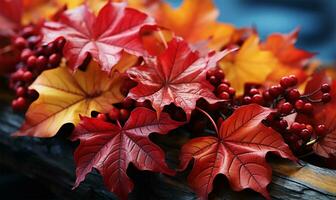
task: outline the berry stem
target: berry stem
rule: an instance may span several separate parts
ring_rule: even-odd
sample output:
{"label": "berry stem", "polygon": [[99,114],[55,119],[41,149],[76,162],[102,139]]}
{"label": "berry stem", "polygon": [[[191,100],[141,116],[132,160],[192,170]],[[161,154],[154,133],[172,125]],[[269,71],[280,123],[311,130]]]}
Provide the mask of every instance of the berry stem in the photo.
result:
{"label": "berry stem", "polygon": [[306,143],[306,146],[308,146],[312,145],[317,142],[318,139],[314,139]]}
{"label": "berry stem", "polygon": [[201,112],[209,119],[213,126],[218,136],[219,133],[218,128],[215,122],[212,118],[207,112],[202,109],[198,107],[196,107],[196,111],[197,110]]}

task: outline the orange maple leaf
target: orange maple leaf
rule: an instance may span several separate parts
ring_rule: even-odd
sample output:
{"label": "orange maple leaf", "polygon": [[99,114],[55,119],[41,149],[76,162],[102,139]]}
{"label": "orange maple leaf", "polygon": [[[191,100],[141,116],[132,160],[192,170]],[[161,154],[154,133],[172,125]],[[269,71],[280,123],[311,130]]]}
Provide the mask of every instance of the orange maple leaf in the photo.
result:
{"label": "orange maple leaf", "polygon": [[170,29],[176,33],[176,35],[180,36],[187,40],[188,42],[195,43],[207,40],[209,40],[208,46],[213,49],[220,49],[230,41],[231,36],[235,29],[233,25],[216,22],[216,18],[218,17],[219,13],[212,1],[213,0],[184,0],[179,8],[175,9],[168,4],[164,2],[159,3],[155,10],[154,15],[156,19],[158,24],[165,27]]}

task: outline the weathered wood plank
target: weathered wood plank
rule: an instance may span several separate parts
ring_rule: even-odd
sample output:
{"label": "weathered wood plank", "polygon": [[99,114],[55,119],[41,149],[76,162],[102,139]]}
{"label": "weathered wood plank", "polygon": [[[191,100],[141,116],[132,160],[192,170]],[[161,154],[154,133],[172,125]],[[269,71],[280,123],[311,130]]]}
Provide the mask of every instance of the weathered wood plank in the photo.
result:
{"label": "weathered wood plank", "polygon": [[[84,183],[76,190],[71,189],[75,179],[74,175],[75,173],[72,155],[75,145],[64,138],[59,138],[43,139],[22,137],[18,138],[10,137],[10,133],[14,132],[20,125],[23,117],[13,113],[9,107],[4,103],[0,103],[0,164],[5,165],[18,172],[32,178],[37,179],[43,183],[54,193],[62,199],[109,199],[113,200],[117,198],[106,190],[98,173],[92,173]],[[282,160],[272,161],[274,171],[273,180],[269,187],[271,195],[273,199],[312,199],[317,200],[332,199],[336,199],[336,172],[333,170],[320,168],[306,163],[302,166]],[[185,182],[186,172],[180,173],[175,177],[168,177],[163,175],[146,172],[141,172],[136,170],[132,167],[128,171],[132,179],[135,180],[135,188],[129,199],[160,199],[164,200],[168,199],[185,200],[198,199]],[[168,161],[172,166],[176,166],[178,161],[179,146],[185,141],[186,134],[181,134],[181,138],[177,141],[176,134],[169,135],[158,139],[154,137],[166,151]],[[228,188],[230,187],[219,178],[217,182],[222,186],[216,188],[209,198],[214,199],[262,199],[261,196],[251,191],[234,192]],[[173,144],[159,142],[168,140],[175,141]]]}

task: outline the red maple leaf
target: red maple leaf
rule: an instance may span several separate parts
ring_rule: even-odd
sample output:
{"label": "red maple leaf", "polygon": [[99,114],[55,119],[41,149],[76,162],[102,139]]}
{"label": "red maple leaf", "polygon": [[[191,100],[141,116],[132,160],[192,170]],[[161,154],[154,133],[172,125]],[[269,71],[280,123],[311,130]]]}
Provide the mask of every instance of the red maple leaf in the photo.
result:
{"label": "red maple leaf", "polygon": [[263,48],[270,51],[284,64],[291,66],[302,66],[303,63],[314,56],[314,54],[300,49],[295,48],[295,44],[297,40],[299,32],[299,29],[295,29],[294,31],[288,34],[281,34],[277,33],[273,34],[268,37],[263,45]]}
{"label": "red maple leaf", "polygon": [[214,178],[219,174],[224,174],[228,179],[233,190],[238,191],[246,188],[250,188],[260,193],[267,198],[271,198],[265,187],[270,183],[272,171],[270,166],[266,162],[265,157],[268,152],[272,152],[282,157],[294,160],[296,159],[282,139],[281,135],[276,132],[272,129],[262,124],[262,120],[266,118],[273,110],[252,104],[251,105],[243,106],[239,108],[226,120],[221,125],[218,137],[212,136],[203,137],[192,139],[182,147],[181,156],[181,163],[182,169],[185,169],[190,161],[194,159],[193,169],[189,175],[188,180],[190,185],[202,199],[207,199],[208,193],[212,191]]}
{"label": "red maple leaf", "polygon": [[45,22],[44,26],[42,30],[44,34],[44,42],[47,43],[51,42],[60,37],[64,37],[67,41],[64,48],[64,55],[68,61],[71,68],[75,69],[82,64],[88,53],[101,64],[103,70],[110,71],[113,66],[121,59],[122,51],[139,56],[143,55],[145,51],[143,48],[139,32],[142,26],[148,24],[152,24],[153,20],[143,13],[131,8],[126,8],[126,3],[114,3],[108,2],[100,11],[97,17],[90,11],[87,5],[83,5],[73,10],[65,11],[64,13],[60,14],[58,22]]}
{"label": "red maple leaf", "polygon": [[336,158],[336,103],[336,81],[333,81],[331,88],[332,88],[331,93],[330,93],[332,98],[330,102],[314,110],[314,122],[315,126],[319,125],[320,124],[324,124],[327,130],[326,135],[321,138],[319,138],[317,142],[313,145],[313,149],[315,153],[323,157],[328,158]]}
{"label": "red maple leaf", "polygon": [[139,170],[150,170],[156,172],[161,172],[166,174],[173,175],[174,171],[168,168],[165,162],[164,152],[156,145],[150,141],[148,137],[150,133],[157,132],[155,133],[165,134],[169,131],[176,128],[183,123],[172,121],[167,113],[163,113],[158,120],[155,112],[146,108],[137,108],[131,114],[128,120],[123,127],[94,118],[82,117],[80,124],[76,128],[72,137],[73,140],[80,139],[80,144],[76,150],[74,156],[76,164],[76,173],[77,177],[75,187],[76,187],[84,180],[86,175],[95,168],[100,172],[108,189],[116,194],[122,199],[127,199],[128,193],[132,190],[133,185],[126,173],[128,165],[132,162]]}
{"label": "red maple leaf", "polygon": [[128,97],[141,102],[148,100],[151,102],[153,107],[157,112],[159,116],[164,106],[174,103],[176,106],[181,107],[186,113],[190,117],[191,111],[195,108],[197,99],[203,98],[212,104],[221,101],[213,93],[213,87],[206,79],[206,72],[207,70],[216,66],[217,61],[221,59],[227,52],[211,53],[206,57],[200,57],[198,52],[192,50],[186,42],[177,38],[175,38],[168,43],[168,48],[160,55],[155,58],[145,58],[145,65],[134,67],[127,71],[130,77],[138,83],[138,85],[130,90]]}

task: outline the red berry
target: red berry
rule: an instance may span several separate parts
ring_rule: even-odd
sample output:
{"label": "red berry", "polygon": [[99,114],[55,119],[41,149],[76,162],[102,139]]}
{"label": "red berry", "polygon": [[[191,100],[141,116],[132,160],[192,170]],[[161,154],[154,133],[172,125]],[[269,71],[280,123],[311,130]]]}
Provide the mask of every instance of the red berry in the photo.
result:
{"label": "red berry", "polygon": [[269,90],[269,94],[273,97],[277,97],[283,93],[284,89],[279,85],[275,86],[271,86],[271,88]]}
{"label": "red berry", "polygon": [[102,113],[101,113],[97,115],[97,119],[104,121],[108,120],[107,119],[106,115]]}
{"label": "red berry", "polygon": [[234,88],[233,87],[229,87],[228,92],[231,96],[234,96],[236,92]]}
{"label": "red berry", "polygon": [[43,70],[47,65],[47,61],[48,62],[46,58],[47,57],[45,57],[41,55],[42,56],[37,57],[36,64],[36,66],[39,70]]}
{"label": "red berry", "polygon": [[252,88],[249,92],[250,97],[251,96],[255,96],[253,95],[259,94],[259,90],[255,88]]}
{"label": "red berry", "polygon": [[300,123],[296,122],[295,122],[291,125],[290,130],[294,133],[299,133],[302,129],[302,127]]}
{"label": "red berry", "polygon": [[311,134],[308,129],[302,129],[300,132],[300,134],[301,138],[305,141],[309,139],[311,135]]}
{"label": "red berry", "polygon": [[108,115],[111,120],[118,120],[120,116],[120,112],[118,108],[114,107],[109,111]]}
{"label": "red berry", "polygon": [[305,128],[308,130],[309,130],[310,133],[313,133],[314,129],[313,128],[310,124],[307,124]]}
{"label": "red berry", "polygon": [[290,112],[291,112],[293,108],[292,104],[288,103],[290,102],[287,102],[283,103],[280,107],[280,112],[283,114],[290,114]]}
{"label": "red berry", "polygon": [[211,77],[210,75],[209,81],[212,85],[216,86],[219,82],[217,78],[215,77],[217,76],[212,75]]}
{"label": "red berry", "polygon": [[286,129],[288,126],[288,122],[285,120],[283,119],[279,121],[280,128],[282,129]]}
{"label": "red berry", "polygon": [[20,110],[24,110],[26,106],[26,100],[22,97],[17,98],[16,100],[12,101],[12,107],[13,109],[18,111]]}
{"label": "red berry", "polygon": [[216,69],[214,73],[214,76],[218,79],[216,80],[220,80],[224,79],[224,72],[220,69]]}
{"label": "red berry", "polygon": [[310,103],[305,103],[303,109],[305,112],[310,113],[313,111],[313,105]]}
{"label": "red berry", "polygon": [[322,101],[323,103],[327,103],[331,101],[331,97],[330,93],[324,93],[322,96]]}
{"label": "red berry", "polygon": [[16,91],[16,96],[21,97],[25,96],[26,92],[26,89],[23,87],[21,86],[17,88]]}
{"label": "red berry", "polygon": [[213,69],[211,69],[207,71],[206,75],[208,79],[212,76],[216,75],[215,74],[215,70]]}
{"label": "red berry", "polygon": [[290,88],[291,82],[291,78],[287,77],[282,77],[280,81],[280,84],[282,88],[287,89],[289,86]]}
{"label": "red berry", "polygon": [[44,54],[48,56],[53,54],[54,52],[55,54],[56,46],[54,42],[49,43],[47,46],[44,47]]}
{"label": "red berry", "polygon": [[27,72],[24,72],[23,76],[23,80],[27,82],[31,81],[33,78],[33,74],[29,71],[25,71]]}
{"label": "red berry", "polygon": [[257,104],[261,104],[259,105],[263,104],[263,97],[259,94],[257,94],[252,97],[252,102]]}
{"label": "red berry", "polygon": [[18,37],[14,40],[14,44],[16,48],[21,49],[25,48],[27,46],[27,42],[26,39],[25,39],[22,37]]}
{"label": "red berry", "polygon": [[293,86],[297,85],[298,81],[297,77],[294,75],[290,75],[289,78],[290,80],[289,87],[293,87]]}
{"label": "red berry", "polygon": [[296,89],[291,89],[288,93],[288,99],[291,101],[295,101],[301,97],[299,96],[301,96],[299,91]]}
{"label": "red berry", "polygon": [[329,93],[331,89],[329,85],[330,84],[323,84],[320,89],[321,91],[321,92],[325,93]]}
{"label": "red berry", "polygon": [[223,92],[227,92],[229,88],[229,86],[227,84],[223,83],[221,83],[217,88],[216,90],[218,94],[219,94]]}
{"label": "red berry", "polygon": [[243,100],[243,104],[250,104],[252,102],[252,98],[249,96],[244,96]]}
{"label": "red berry", "polygon": [[27,59],[27,65],[29,68],[33,68],[36,64],[37,60],[36,56],[33,55],[31,56]]}
{"label": "red berry", "polygon": [[317,135],[320,137],[326,136],[324,135],[327,133],[327,129],[325,125],[321,124],[323,125],[318,125],[315,130]]}
{"label": "red berry", "polygon": [[25,49],[21,52],[20,59],[25,62],[26,62],[29,57],[33,55],[33,52],[29,49]]}
{"label": "red berry", "polygon": [[120,109],[120,120],[125,121],[128,119],[129,115],[130,114],[128,110],[124,109]]}
{"label": "red berry", "polygon": [[305,104],[304,101],[300,100],[297,100],[295,103],[295,108],[299,111],[303,110]]}
{"label": "red berry", "polygon": [[220,82],[223,83],[229,86],[230,88],[231,85],[229,81],[225,79]]}
{"label": "red berry", "polygon": [[226,92],[222,92],[219,96],[220,100],[221,99],[227,100],[230,99],[230,94]]}
{"label": "red berry", "polygon": [[123,104],[123,108],[127,108],[127,109],[131,108],[134,104],[134,100],[133,100],[129,98],[128,98],[124,100],[122,106]]}
{"label": "red berry", "polygon": [[61,58],[62,57],[58,54],[54,53],[53,54],[49,56],[49,63],[52,67],[56,67],[60,64]]}
{"label": "red berry", "polygon": [[269,101],[273,100],[273,99],[269,93],[269,92],[270,91],[266,90],[262,92],[264,93],[262,94],[264,99],[267,101]]}

